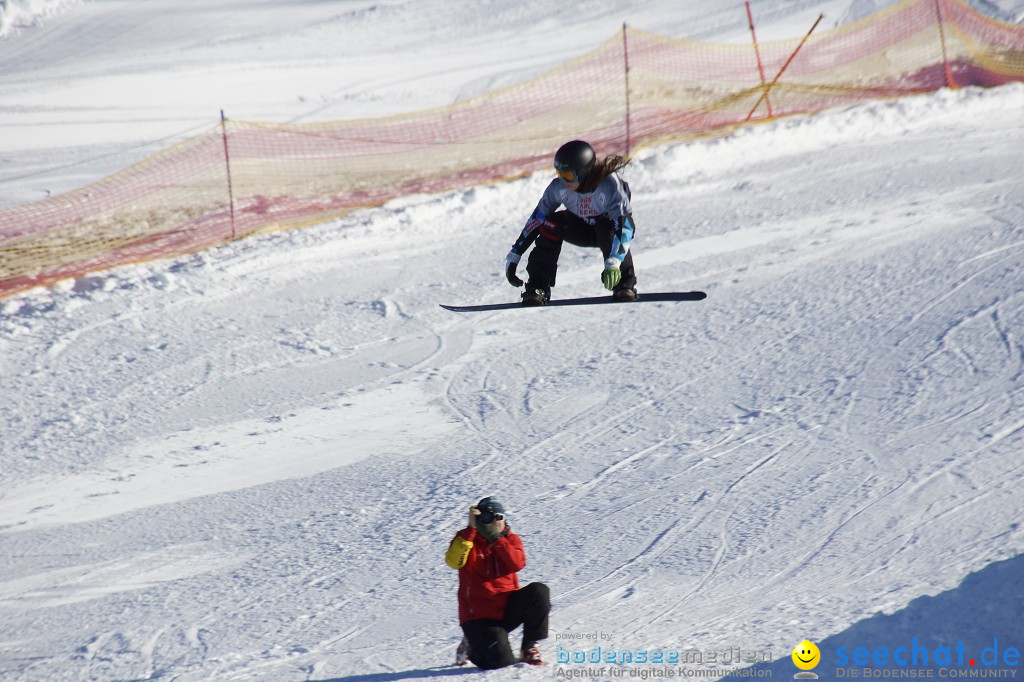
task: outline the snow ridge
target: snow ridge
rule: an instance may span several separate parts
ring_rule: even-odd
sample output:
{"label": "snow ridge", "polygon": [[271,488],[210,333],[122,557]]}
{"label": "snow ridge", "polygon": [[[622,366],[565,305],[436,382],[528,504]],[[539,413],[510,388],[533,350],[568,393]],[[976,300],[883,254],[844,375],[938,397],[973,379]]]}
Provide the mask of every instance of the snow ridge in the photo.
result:
{"label": "snow ridge", "polygon": [[79,4],[83,0],[0,0],[0,38],[5,38],[13,35],[20,29],[39,25],[44,19],[66,10],[75,4]]}

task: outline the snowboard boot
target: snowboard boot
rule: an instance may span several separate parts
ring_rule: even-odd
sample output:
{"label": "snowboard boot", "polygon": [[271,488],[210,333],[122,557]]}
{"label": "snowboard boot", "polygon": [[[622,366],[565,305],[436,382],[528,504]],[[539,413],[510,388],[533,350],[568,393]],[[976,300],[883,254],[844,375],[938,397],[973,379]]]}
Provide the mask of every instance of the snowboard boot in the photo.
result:
{"label": "snowboard boot", "polygon": [[614,291],[612,295],[614,301],[619,302],[632,302],[637,300],[637,294],[635,288],[627,288],[623,287]]}
{"label": "snowboard boot", "polygon": [[526,290],[522,295],[522,306],[527,307],[545,306],[548,303],[550,295],[549,290],[529,284],[526,285]]}
{"label": "snowboard boot", "polygon": [[455,664],[459,666],[465,665],[467,663],[469,656],[469,643],[467,638],[463,637],[456,651]]}
{"label": "snowboard boot", "polygon": [[539,651],[535,644],[528,647],[524,647],[521,652],[521,661],[531,665],[544,665],[544,664]]}

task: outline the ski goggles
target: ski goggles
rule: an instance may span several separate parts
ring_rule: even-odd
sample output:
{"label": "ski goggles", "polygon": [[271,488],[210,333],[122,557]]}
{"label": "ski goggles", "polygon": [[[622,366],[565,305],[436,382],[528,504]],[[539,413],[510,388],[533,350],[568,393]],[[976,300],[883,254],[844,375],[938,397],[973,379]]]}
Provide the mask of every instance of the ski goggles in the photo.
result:
{"label": "ski goggles", "polygon": [[505,515],[501,513],[497,513],[488,511],[484,511],[479,515],[478,520],[482,523],[486,525],[496,521],[502,521],[505,519]]}
{"label": "ski goggles", "polygon": [[573,183],[577,182],[576,174],[570,167],[560,167],[555,164],[556,175],[560,178],[569,183]]}

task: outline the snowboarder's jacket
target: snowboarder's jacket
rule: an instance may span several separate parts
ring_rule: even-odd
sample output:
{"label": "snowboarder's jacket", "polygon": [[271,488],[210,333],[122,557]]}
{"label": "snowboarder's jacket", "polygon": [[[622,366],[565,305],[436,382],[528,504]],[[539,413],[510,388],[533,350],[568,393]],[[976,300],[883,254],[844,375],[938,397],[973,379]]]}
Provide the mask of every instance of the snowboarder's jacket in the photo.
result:
{"label": "snowboarder's jacket", "polygon": [[605,218],[613,223],[612,244],[608,258],[614,260],[616,268],[624,260],[635,230],[631,215],[631,194],[628,184],[613,172],[604,178],[592,193],[582,193],[569,189],[563,180],[556,178],[549,183],[541,199],[512,248],[521,257],[545,229],[547,220],[562,204],[571,213],[592,225],[600,218]]}
{"label": "snowboarder's jacket", "polygon": [[520,537],[509,530],[490,543],[474,529],[468,527],[459,531],[453,539],[446,554],[445,561],[448,566],[459,571],[459,583],[458,598],[460,624],[477,619],[502,619],[511,592],[519,589],[517,572],[526,566],[526,557]]}

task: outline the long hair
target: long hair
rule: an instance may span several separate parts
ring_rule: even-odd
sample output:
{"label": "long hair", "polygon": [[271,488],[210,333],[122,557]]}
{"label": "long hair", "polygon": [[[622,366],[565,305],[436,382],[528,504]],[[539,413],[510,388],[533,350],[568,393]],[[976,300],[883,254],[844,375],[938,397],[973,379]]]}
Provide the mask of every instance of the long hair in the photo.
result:
{"label": "long hair", "polygon": [[629,163],[629,159],[616,155],[611,155],[605,157],[602,161],[598,162],[580,185],[576,191],[579,193],[592,193],[606,177],[621,170]]}

